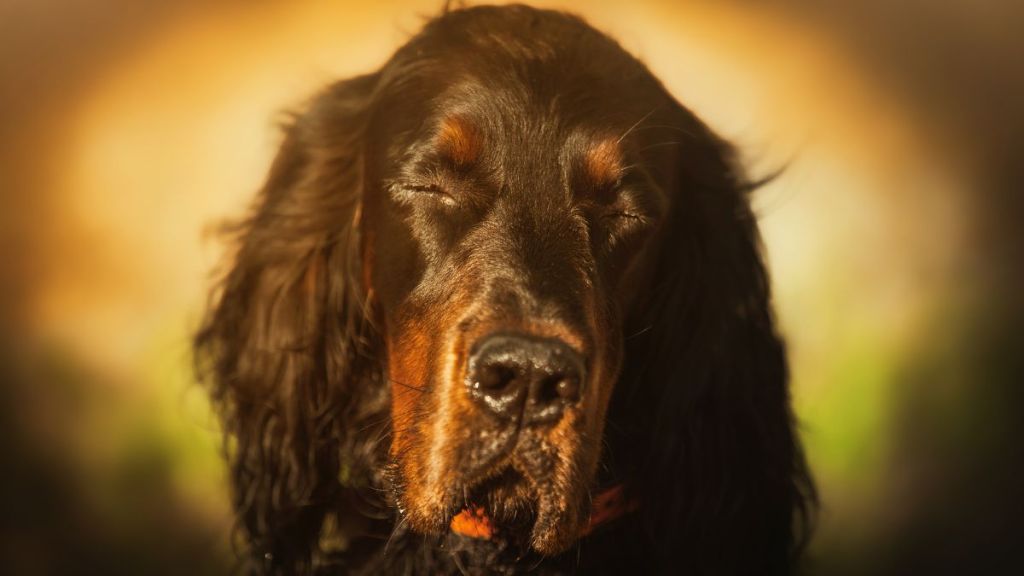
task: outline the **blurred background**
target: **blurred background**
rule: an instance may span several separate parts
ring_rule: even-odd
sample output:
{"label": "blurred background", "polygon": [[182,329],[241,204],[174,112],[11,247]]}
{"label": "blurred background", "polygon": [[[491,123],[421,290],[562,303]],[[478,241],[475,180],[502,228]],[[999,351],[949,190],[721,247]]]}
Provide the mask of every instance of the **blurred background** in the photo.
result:
{"label": "blurred background", "polygon": [[[739,147],[753,176],[787,165],[785,173],[754,196],[773,276],[778,314],[792,354],[794,406],[822,499],[822,512],[807,564],[811,574],[1024,573],[1024,417],[1024,347],[1021,343],[1024,284],[1024,33],[1024,4],[1013,0],[704,2],[535,2],[577,12],[642,58],[678,98]],[[280,138],[275,126],[282,113],[334,79],[372,71],[442,6],[440,0],[374,2],[196,0],[0,0],[0,462],[0,572],[11,574],[223,574],[231,564],[231,527],[217,425],[190,370],[189,335],[197,326],[222,246],[209,231],[221,220],[240,215],[259,186]]]}

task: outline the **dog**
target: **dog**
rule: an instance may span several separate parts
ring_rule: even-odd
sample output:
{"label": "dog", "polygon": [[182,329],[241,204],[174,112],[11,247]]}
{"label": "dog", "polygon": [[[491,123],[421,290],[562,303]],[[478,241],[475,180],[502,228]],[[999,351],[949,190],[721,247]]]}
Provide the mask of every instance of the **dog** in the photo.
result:
{"label": "dog", "polygon": [[775,328],[759,235],[747,196],[756,185],[741,174],[730,146],[673,98],[645,66],[605,35],[570,14],[521,6],[452,9],[431,20],[376,72],[334,83],[315,96],[289,123],[265,184],[246,218],[232,229],[235,247],[195,340],[197,363],[222,420],[245,571],[269,574],[609,573],[784,574],[793,571],[810,530],[817,498],[792,419],[785,348]]}

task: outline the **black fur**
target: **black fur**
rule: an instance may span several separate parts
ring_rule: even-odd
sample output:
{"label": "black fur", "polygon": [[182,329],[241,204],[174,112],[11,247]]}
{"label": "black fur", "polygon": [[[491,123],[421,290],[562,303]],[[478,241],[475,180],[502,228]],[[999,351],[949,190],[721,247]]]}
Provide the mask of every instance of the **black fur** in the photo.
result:
{"label": "black fur", "polygon": [[[395,112],[384,109],[423,63],[417,59],[417,45],[445,41],[447,30],[475,20],[501,22],[528,36],[530,19],[558,19],[580,33],[580,48],[597,41],[618,47],[571,16],[521,7],[482,7],[442,14],[377,73],[341,82],[325,90],[288,124],[282,147],[249,217],[233,229],[237,247],[196,341],[197,361],[223,419],[245,571],[272,574],[329,573],[402,574],[475,573],[563,573],[790,574],[808,536],[815,502],[813,486],[794,430],[787,389],[788,376],[784,348],[774,328],[768,280],[762,261],[756,224],[747,202],[751,185],[737,172],[730,148],[678,104],[656,116],[674,127],[674,173],[662,175],[674,189],[666,220],[656,238],[653,272],[625,319],[625,359],[608,414],[600,481],[623,482],[640,509],[591,534],[559,557],[545,558],[512,541],[482,542],[454,535],[422,536],[408,530],[390,498],[387,446],[391,427],[383,349],[372,299],[363,283],[360,246],[365,140],[375,118]],[[637,94],[663,90],[650,76],[638,80]],[[623,73],[609,62],[609,76]]]}

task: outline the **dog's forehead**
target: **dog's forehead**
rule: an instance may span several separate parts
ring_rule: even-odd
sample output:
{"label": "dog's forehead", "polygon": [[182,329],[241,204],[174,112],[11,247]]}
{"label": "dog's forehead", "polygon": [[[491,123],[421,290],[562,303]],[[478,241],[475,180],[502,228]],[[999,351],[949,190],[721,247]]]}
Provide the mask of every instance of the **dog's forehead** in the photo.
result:
{"label": "dog's forehead", "polygon": [[433,117],[435,125],[456,110],[472,118],[485,129],[512,137],[517,133],[537,136],[538,128],[566,128],[576,124],[606,132],[621,132],[653,107],[665,104],[665,93],[646,67],[607,36],[578,19],[559,13],[521,9],[499,10],[482,9],[462,11],[445,16],[431,23],[396,54],[389,67],[395,73],[384,75],[398,81],[384,90],[404,108],[425,105],[422,116]]}
{"label": "dog's forehead", "polygon": [[400,50],[382,71],[369,148],[386,152],[377,157],[382,172],[431,169],[445,164],[465,173],[500,176],[502,182],[518,180],[550,190],[574,177],[582,190],[612,189],[629,166],[660,171],[672,149],[664,144],[673,140],[665,130],[676,121],[671,111],[678,106],[647,68],[610,39],[581,21],[556,14],[527,11],[511,19],[485,11],[472,15],[446,16],[432,24]]}
{"label": "dog's forehead", "polygon": [[613,181],[623,163],[631,129],[636,123],[627,107],[610,102],[598,102],[602,97],[584,93],[579,86],[567,86],[560,91],[557,86],[546,94],[533,93],[528,85],[509,86],[509,80],[485,86],[483,82],[472,81],[460,83],[440,93],[434,100],[420,136],[457,165],[466,166],[484,158],[498,149],[515,150],[515,155],[507,155],[497,160],[505,162],[527,159],[532,156],[543,156],[549,161],[580,165],[593,182]]}

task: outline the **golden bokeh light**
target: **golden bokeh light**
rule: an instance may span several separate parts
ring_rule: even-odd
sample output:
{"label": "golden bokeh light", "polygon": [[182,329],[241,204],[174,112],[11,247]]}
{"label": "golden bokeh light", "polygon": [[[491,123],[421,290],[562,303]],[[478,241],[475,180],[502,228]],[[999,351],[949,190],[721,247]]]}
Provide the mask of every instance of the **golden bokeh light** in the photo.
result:
{"label": "golden bokeh light", "polygon": [[[39,83],[46,97],[25,96],[19,105],[35,114],[3,135],[5,151],[30,134],[33,163],[9,166],[11,182],[32,185],[4,198],[7,210],[32,209],[38,220],[18,228],[19,239],[34,246],[27,291],[9,327],[28,357],[38,353],[66,379],[83,409],[54,392],[31,392],[41,404],[25,417],[28,438],[53,438],[55,458],[70,450],[95,508],[116,539],[122,521],[108,491],[112,469],[133,471],[132,462],[159,459],[154,478],[138,480],[142,498],[172,497],[190,520],[216,536],[215,551],[195,553],[196,560],[216,567],[226,553],[229,522],[216,425],[191,374],[188,335],[196,328],[222,247],[211,232],[221,220],[241,216],[265,174],[280,137],[276,125],[283,114],[332,80],[375,70],[440,4],[434,1],[389,1],[371,4],[306,1],[188,5],[172,17],[152,18],[141,12],[118,25],[147,20],[146,34],[127,36],[115,48],[83,61],[72,93],[62,96],[53,84]],[[577,12],[639,56],[683,103],[738,147],[752,177],[784,171],[754,195],[773,279],[778,316],[791,350],[794,404],[810,460],[822,492],[823,514],[813,549],[824,566],[843,540],[870,544],[888,534],[877,526],[905,521],[914,509],[894,505],[892,483],[904,473],[894,461],[908,392],[900,387],[910,367],[943,347],[938,331],[965,317],[981,292],[962,276],[981,220],[972,156],[956,127],[910,94],[892,89],[843,35],[794,9],[738,3],[596,2],[536,2]],[[935,393],[959,395],[964,382],[953,378]],[[158,506],[151,521],[166,521]]]}

